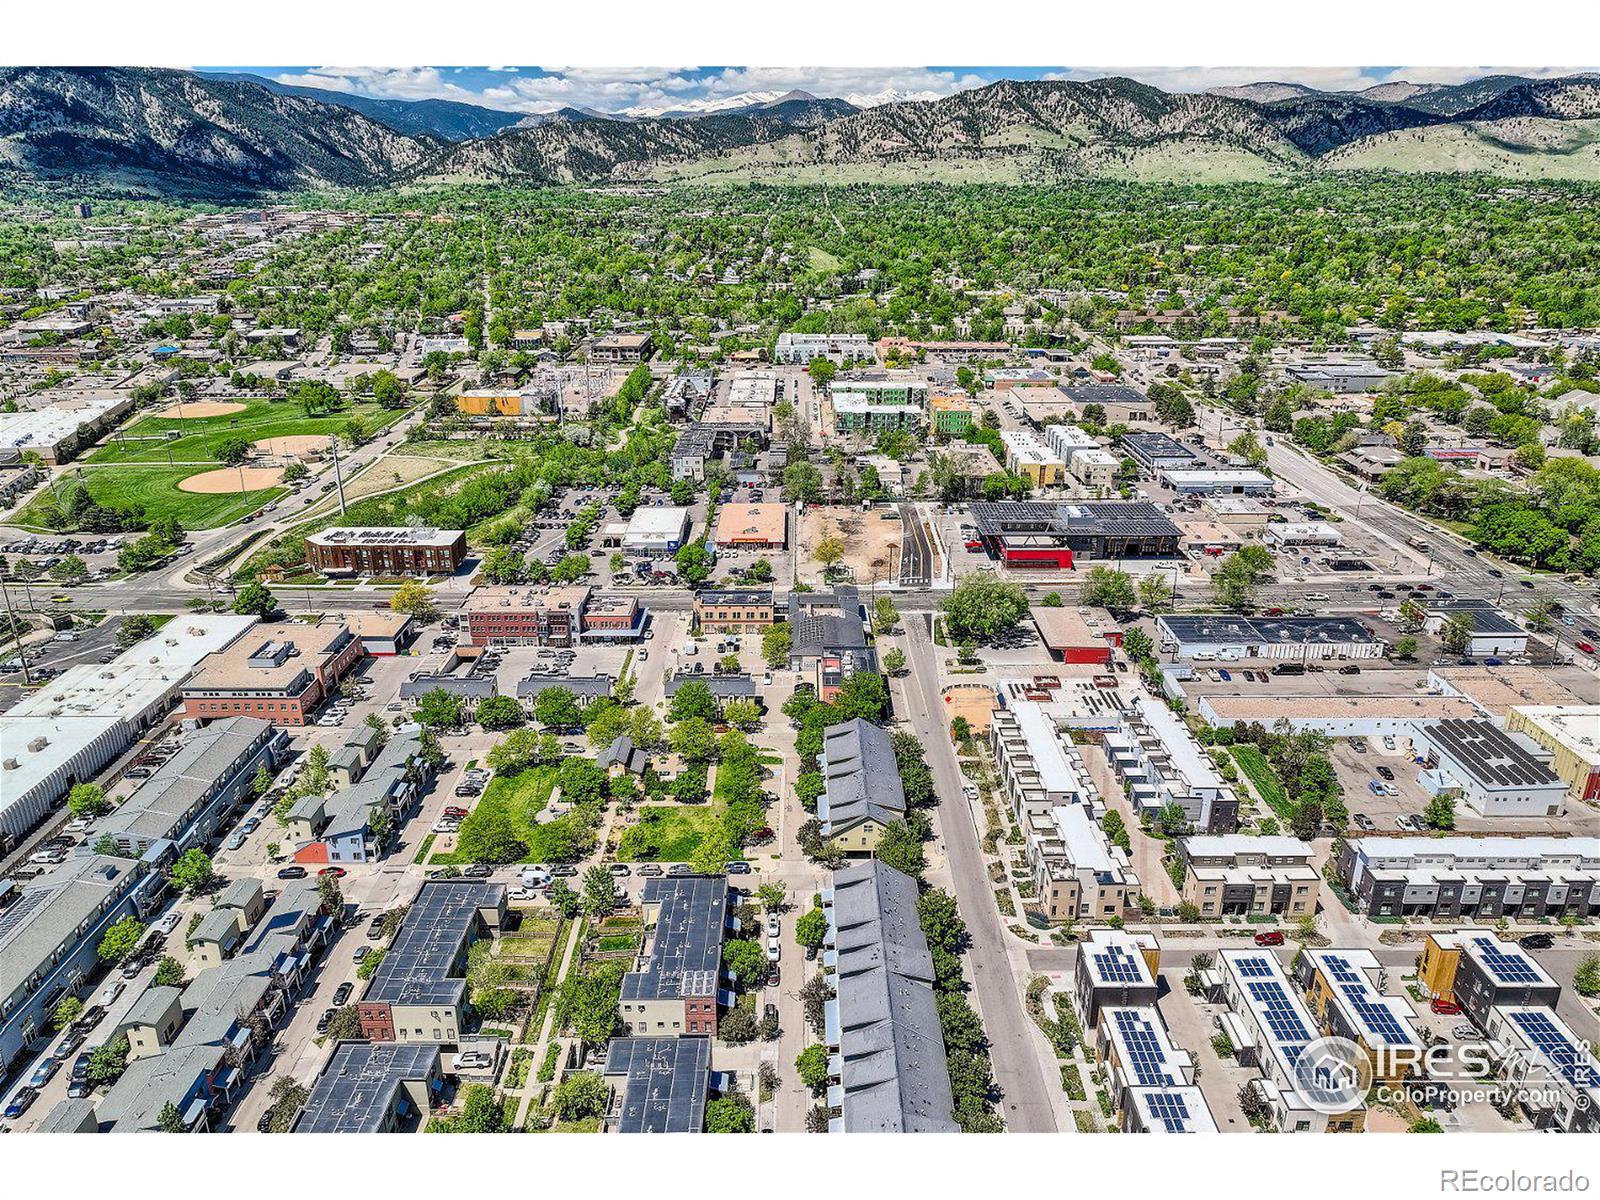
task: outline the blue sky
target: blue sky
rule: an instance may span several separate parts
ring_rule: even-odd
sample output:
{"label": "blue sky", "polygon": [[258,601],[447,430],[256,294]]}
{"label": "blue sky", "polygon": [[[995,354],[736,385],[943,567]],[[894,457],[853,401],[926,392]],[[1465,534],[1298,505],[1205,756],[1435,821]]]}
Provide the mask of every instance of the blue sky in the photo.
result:
{"label": "blue sky", "polygon": [[537,112],[571,106],[642,115],[669,110],[715,108],[749,95],[780,94],[795,89],[869,104],[904,98],[933,98],[1003,79],[1090,79],[1114,74],[1130,76],[1169,90],[1188,91],[1266,80],[1296,82],[1331,90],[1354,90],[1400,79],[1418,83],[1453,83],[1495,72],[1538,75],[1566,74],[1571,68],[1460,67],[1087,67],[1083,68],[927,67],[664,67],[582,68],[501,66],[370,68],[364,67],[292,66],[284,67],[218,67],[211,70],[252,72],[293,84],[377,97],[408,99],[452,99],[510,111]]}

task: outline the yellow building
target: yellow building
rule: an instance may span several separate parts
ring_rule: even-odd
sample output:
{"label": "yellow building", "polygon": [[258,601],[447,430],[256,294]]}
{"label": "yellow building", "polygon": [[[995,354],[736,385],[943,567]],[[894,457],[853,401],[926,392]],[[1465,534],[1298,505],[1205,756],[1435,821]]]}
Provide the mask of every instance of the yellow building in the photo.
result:
{"label": "yellow building", "polygon": [[521,416],[524,411],[524,394],[516,391],[475,391],[460,394],[455,397],[457,409],[461,414],[469,416]]}
{"label": "yellow building", "polygon": [[1420,1045],[1410,1004],[1403,998],[1381,994],[1377,982],[1384,971],[1376,956],[1366,949],[1307,949],[1302,950],[1296,969],[1304,985],[1307,1006],[1325,1035],[1343,1037],[1358,1044],[1368,1056],[1376,1083],[1400,1084],[1412,1071],[1408,1058],[1387,1052],[1401,1047],[1414,1048]]}
{"label": "yellow building", "polygon": [[1522,733],[1552,753],[1550,768],[1554,774],[1569,785],[1569,797],[1574,801],[1600,800],[1600,705],[1538,705],[1512,707],[1507,713],[1504,727],[1507,733]]}
{"label": "yellow building", "polygon": [[1066,463],[1033,433],[1024,431],[1006,431],[1001,436],[1005,451],[1005,463],[1007,470],[1028,480],[1036,488],[1059,487],[1064,483],[1067,470]]}

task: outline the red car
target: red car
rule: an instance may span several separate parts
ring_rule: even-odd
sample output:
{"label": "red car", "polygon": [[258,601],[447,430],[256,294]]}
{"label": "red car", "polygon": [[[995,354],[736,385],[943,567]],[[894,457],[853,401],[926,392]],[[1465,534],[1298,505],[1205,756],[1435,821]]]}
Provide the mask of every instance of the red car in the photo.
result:
{"label": "red car", "polygon": [[346,873],[344,868],[336,866],[331,866],[323,869],[318,872],[319,877],[329,877],[337,879],[345,877]]}
{"label": "red car", "polygon": [[446,806],[442,811],[442,815],[446,817],[465,818],[469,813],[467,809],[459,806]]}
{"label": "red car", "polygon": [[1596,654],[1596,649],[1593,644],[1585,640],[1580,640],[1575,643],[1578,649],[1583,652],[1590,655]]}
{"label": "red car", "polygon": [[1439,998],[1434,998],[1429,1005],[1434,1014],[1450,1016],[1459,1015],[1462,1011],[1461,1006],[1457,1003]]}
{"label": "red car", "polygon": [[1281,931],[1268,931],[1255,934],[1254,941],[1257,946],[1271,947],[1284,945],[1285,937]]}

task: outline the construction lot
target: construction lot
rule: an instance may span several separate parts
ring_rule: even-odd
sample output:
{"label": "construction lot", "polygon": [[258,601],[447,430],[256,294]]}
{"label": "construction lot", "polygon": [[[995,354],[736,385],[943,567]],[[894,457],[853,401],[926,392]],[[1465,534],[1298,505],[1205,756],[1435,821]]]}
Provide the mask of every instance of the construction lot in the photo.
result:
{"label": "construction lot", "polygon": [[798,580],[815,586],[823,583],[823,565],[814,558],[818,545],[830,538],[836,538],[844,545],[844,555],[837,564],[846,576],[863,585],[898,581],[903,528],[897,508],[891,505],[876,505],[867,509],[833,506],[809,508],[799,516],[797,534],[799,551]]}

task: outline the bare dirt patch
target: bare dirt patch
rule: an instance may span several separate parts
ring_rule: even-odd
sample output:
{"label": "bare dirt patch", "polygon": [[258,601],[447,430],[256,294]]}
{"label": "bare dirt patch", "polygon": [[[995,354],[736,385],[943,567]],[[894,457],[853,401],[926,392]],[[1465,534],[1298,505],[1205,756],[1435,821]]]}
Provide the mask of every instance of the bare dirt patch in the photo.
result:
{"label": "bare dirt patch", "polygon": [[[808,509],[799,520],[799,578],[816,585],[822,582],[822,567],[814,557],[818,544],[830,537],[837,537],[843,544],[845,552],[839,564],[854,576],[856,583],[895,582],[899,577],[902,525],[893,509],[875,508],[866,512],[849,507],[817,507]],[[884,519],[882,512],[889,512],[894,519]]]}
{"label": "bare dirt patch", "polygon": [[331,435],[323,435],[288,435],[257,440],[252,444],[256,449],[264,454],[282,458],[295,458],[327,452]]}
{"label": "bare dirt patch", "polygon": [[172,404],[154,414],[165,419],[196,419],[231,415],[245,411],[247,406],[243,403],[219,401],[189,401],[179,404]]}
{"label": "bare dirt patch", "polygon": [[177,486],[182,491],[203,494],[233,494],[261,490],[275,486],[282,481],[282,469],[277,467],[226,467],[193,475],[180,481]]}

